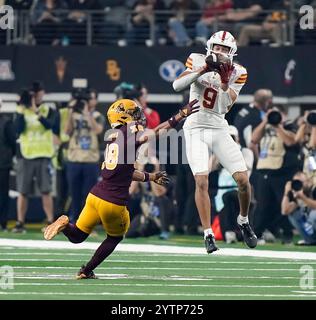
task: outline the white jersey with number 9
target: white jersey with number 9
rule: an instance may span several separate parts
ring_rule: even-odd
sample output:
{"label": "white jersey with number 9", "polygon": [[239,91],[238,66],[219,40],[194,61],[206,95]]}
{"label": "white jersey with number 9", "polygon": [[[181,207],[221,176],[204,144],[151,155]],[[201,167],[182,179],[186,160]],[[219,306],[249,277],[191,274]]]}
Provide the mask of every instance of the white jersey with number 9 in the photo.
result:
{"label": "white jersey with number 9", "polygon": [[[186,153],[189,164],[194,175],[201,174],[207,174],[209,170],[210,149],[215,154],[221,164],[225,168],[231,173],[247,171],[247,168],[239,146],[232,138],[229,133],[229,126],[225,119],[225,115],[231,107],[226,105],[228,100],[222,102],[220,87],[221,83],[220,74],[213,72],[208,72],[198,78],[190,87],[190,101],[198,99],[200,107],[199,112],[190,115],[186,120],[183,127],[186,141]],[[247,72],[245,68],[238,64],[234,64],[234,70],[229,81],[229,88],[233,90],[237,96],[247,79]],[[186,65],[188,71],[194,71],[199,69],[205,65],[205,55],[192,53],[187,60]]]}
{"label": "white jersey with number 9", "polygon": [[[219,74],[215,72],[208,72],[198,78],[190,87],[190,101],[197,99],[199,100],[200,112],[193,114],[186,120],[185,127],[211,127],[215,128],[226,127],[229,126],[224,118],[225,114],[229,111],[229,107],[222,105],[218,93],[221,82]],[[235,92],[237,96],[247,79],[247,72],[245,68],[238,64],[234,63],[234,69],[229,82],[229,88]],[[191,53],[186,62],[187,71],[194,71],[199,69],[205,65],[205,61],[206,55],[194,53]]]}

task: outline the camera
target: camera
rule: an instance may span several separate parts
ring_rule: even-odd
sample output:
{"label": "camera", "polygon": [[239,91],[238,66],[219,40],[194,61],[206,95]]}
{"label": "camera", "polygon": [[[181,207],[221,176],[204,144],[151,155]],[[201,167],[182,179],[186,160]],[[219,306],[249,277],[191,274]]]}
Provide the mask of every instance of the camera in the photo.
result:
{"label": "camera", "polygon": [[69,105],[69,107],[73,108],[73,111],[78,113],[82,113],[86,103],[90,100],[91,96],[91,92],[89,88],[88,87],[88,83],[87,79],[84,79],[77,78],[73,79],[72,84],[73,89],[71,93],[72,97],[72,101]]}
{"label": "camera", "polygon": [[301,180],[295,179],[293,180],[292,180],[291,184],[292,190],[297,192],[298,191],[302,190],[303,188],[303,184]]}
{"label": "camera", "polygon": [[282,120],[282,117],[280,112],[276,110],[271,111],[268,115],[268,123],[275,126],[276,125],[280,124]]}
{"label": "camera", "polygon": [[30,91],[26,89],[22,89],[20,96],[19,104],[24,106],[24,107],[28,108],[32,107],[32,105],[33,93]]}
{"label": "camera", "polygon": [[306,119],[308,124],[312,126],[315,126],[316,124],[316,112],[310,112],[307,117]]}
{"label": "camera", "polygon": [[155,165],[150,163],[147,163],[144,167],[144,171],[149,173],[153,173],[155,170]]}
{"label": "camera", "polygon": [[72,92],[72,98],[76,100],[80,100],[89,101],[91,97],[91,93],[89,89],[87,88],[74,88]]}
{"label": "camera", "polygon": [[73,109],[73,112],[80,113],[82,113],[84,109],[87,102],[85,101],[87,100],[80,99],[76,99],[72,101],[69,105],[69,107]]}

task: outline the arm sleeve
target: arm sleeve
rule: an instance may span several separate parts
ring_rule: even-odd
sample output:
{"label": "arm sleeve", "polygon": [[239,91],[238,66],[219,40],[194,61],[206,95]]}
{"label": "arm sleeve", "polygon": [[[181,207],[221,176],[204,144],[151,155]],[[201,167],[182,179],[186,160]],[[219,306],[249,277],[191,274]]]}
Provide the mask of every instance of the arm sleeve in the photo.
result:
{"label": "arm sleeve", "polygon": [[5,133],[6,139],[8,142],[9,147],[12,149],[13,153],[15,153],[16,141],[16,133],[14,125],[12,121],[9,121],[6,125],[5,129]]}
{"label": "arm sleeve", "polygon": [[49,130],[49,129],[53,129],[55,124],[56,119],[55,114],[55,112],[51,109],[49,109],[49,113],[48,113],[47,117],[40,116],[39,119],[39,120],[44,127]]}
{"label": "arm sleeve", "polygon": [[26,124],[25,119],[23,114],[17,114],[15,121],[15,125],[18,136],[19,135],[25,130],[26,126]]}
{"label": "arm sleeve", "polygon": [[180,78],[177,78],[173,83],[173,87],[176,92],[182,91],[183,90],[190,86],[193,82],[197,81],[198,79],[201,75],[196,72],[196,70],[200,68],[202,66],[197,66],[195,65],[194,54],[190,54],[185,63],[186,69],[184,72],[190,72],[190,73]]}
{"label": "arm sleeve", "polygon": [[242,88],[246,82],[248,77],[248,75],[246,69],[242,67],[237,71],[236,75],[233,79],[232,83],[229,86],[237,95],[238,96]]}

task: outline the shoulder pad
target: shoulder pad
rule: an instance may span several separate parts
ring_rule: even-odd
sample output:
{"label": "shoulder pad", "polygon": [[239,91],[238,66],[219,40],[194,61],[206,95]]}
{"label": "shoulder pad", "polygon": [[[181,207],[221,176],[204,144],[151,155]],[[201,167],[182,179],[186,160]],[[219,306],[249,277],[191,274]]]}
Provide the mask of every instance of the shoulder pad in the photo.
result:
{"label": "shoulder pad", "polygon": [[185,64],[187,68],[192,69],[193,69],[193,65],[194,66],[197,64],[201,64],[201,62],[205,63],[204,62],[206,56],[202,54],[196,53],[191,53],[187,59],[186,64]]}
{"label": "shoulder pad", "polygon": [[247,80],[248,75],[247,72],[246,68],[239,64],[235,63],[234,62],[234,66],[236,71],[234,79],[234,83],[239,84],[245,84]]}

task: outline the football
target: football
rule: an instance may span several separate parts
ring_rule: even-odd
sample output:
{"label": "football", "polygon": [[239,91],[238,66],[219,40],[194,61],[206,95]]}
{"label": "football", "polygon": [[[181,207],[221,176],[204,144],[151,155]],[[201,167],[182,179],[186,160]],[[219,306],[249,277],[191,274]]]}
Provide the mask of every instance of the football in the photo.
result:
{"label": "football", "polygon": [[230,59],[222,54],[212,53],[206,57],[205,61],[210,71],[218,72],[219,74],[220,70],[220,66],[221,64],[230,63]]}

